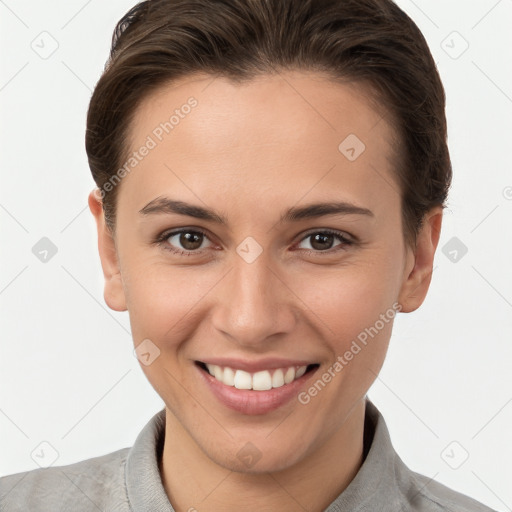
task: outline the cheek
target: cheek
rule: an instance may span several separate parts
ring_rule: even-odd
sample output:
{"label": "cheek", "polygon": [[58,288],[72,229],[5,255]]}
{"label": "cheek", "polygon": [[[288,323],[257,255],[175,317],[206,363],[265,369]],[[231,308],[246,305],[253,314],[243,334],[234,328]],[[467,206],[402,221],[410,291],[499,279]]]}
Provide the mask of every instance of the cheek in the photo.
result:
{"label": "cheek", "polygon": [[390,309],[396,300],[398,288],[398,266],[391,260],[384,257],[379,257],[374,260],[343,267],[326,272],[317,272],[308,279],[297,280],[294,292],[302,299],[306,305],[325,328],[326,337],[333,338],[346,341],[355,337],[366,328],[374,324],[384,312]]}
{"label": "cheek", "polygon": [[187,269],[180,269],[172,268],[168,265],[145,263],[131,267],[129,271],[126,289],[127,303],[132,325],[132,332],[139,337],[152,337],[157,340],[170,339],[190,328],[194,312],[209,283],[203,279],[204,273],[200,275],[191,268]]}
{"label": "cheek", "polygon": [[399,272],[399,262],[390,251],[381,250],[372,260],[368,259],[363,262],[337,269],[328,276],[319,274],[311,282],[315,283],[314,289],[303,284],[298,293],[314,314],[309,317],[321,331],[319,335],[330,354],[324,377],[333,383],[330,393],[325,394],[321,400],[328,402],[327,407],[342,414],[346,407],[371,386],[383,365],[389,344],[394,319],[399,308],[396,302],[397,285]]}

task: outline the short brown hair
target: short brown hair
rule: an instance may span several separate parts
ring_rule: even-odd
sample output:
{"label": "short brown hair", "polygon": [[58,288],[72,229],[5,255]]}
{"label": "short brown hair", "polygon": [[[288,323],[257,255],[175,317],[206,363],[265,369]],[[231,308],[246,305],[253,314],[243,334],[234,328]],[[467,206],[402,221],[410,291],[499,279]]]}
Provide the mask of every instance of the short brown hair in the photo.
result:
{"label": "short brown hair", "polygon": [[399,141],[395,169],[401,192],[404,238],[413,245],[425,214],[431,207],[445,204],[452,177],[452,171],[447,142],[444,89],[427,43],[415,23],[391,0],[148,0],[137,4],[119,21],[114,31],[109,59],[92,95],[87,116],[86,149],[92,175],[102,194],[106,223],[114,234],[117,187],[103,188],[126,159],[130,124],[137,106],[154,90],[165,83],[196,73],[206,73],[239,81],[281,70],[319,71],[337,79],[369,85],[389,113]]}

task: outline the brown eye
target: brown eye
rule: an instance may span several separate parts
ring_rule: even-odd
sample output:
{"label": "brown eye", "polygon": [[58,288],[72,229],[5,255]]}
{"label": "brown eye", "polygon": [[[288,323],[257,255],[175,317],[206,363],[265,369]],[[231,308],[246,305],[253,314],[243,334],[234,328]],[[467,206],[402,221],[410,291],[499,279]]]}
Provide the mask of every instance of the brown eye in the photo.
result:
{"label": "brown eye", "polygon": [[331,250],[336,239],[338,239],[341,243],[337,245],[341,248],[353,244],[352,240],[348,239],[343,233],[330,230],[326,230],[322,231],[318,231],[310,233],[303,238],[301,242],[306,240],[310,240],[310,247],[313,249],[304,248],[310,252],[332,252]]}
{"label": "brown eye", "polygon": [[329,249],[331,248],[335,238],[332,234],[327,234],[319,233],[314,235],[310,236],[311,240],[311,245],[314,249],[321,250]]}
{"label": "brown eye", "polygon": [[207,239],[206,234],[200,231],[188,229],[184,229],[179,231],[175,231],[171,233],[165,234],[162,238],[166,248],[171,251],[179,254],[196,253],[200,253],[203,247],[201,247],[205,239]]}

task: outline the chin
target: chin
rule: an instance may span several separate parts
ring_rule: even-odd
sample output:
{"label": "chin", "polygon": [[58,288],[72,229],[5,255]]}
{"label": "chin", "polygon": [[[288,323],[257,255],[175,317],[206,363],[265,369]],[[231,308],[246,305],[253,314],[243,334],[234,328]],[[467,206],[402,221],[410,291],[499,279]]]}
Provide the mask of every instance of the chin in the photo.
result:
{"label": "chin", "polygon": [[251,441],[244,443],[237,443],[236,448],[219,451],[217,445],[215,450],[210,450],[207,454],[212,461],[228,470],[245,474],[261,474],[279,472],[287,469],[299,462],[302,458],[301,453],[297,452],[297,447],[288,443],[282,443],[282,449],[280,450],[276,447],[268,444],[260,450]]}

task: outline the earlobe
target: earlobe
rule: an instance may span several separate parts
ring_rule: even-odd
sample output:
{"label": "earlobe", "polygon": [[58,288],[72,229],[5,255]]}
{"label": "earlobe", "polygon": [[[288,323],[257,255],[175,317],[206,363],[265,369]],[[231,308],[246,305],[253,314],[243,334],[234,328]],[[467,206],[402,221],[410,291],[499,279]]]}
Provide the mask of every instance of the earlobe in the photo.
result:
{"label": "earlobe", "polygon": [[88,202],[90,210],[95,218],[96,222],[98,237],[98,248],[100,259],[105,281],[104,292],[104,298],[106,303],[112,310],[119,311],[127,311],[124,289],[117,252],[112,234],[106,224],[101,200],[99,191],[96,187],[88,196]]}
{"label": "earlobe", "polygon": [[442,221],[442,216],[443,210],[441,206],[432,208],[425,216],[423,223],[418,234],[416,246],[414,250],[410,255],[410,262],[406,264],[403,282],[398,301],[402,307],[401,312],[411,312],[416,310],[424,301],[430,285],[432,275],[435,252],[439,241]]}

